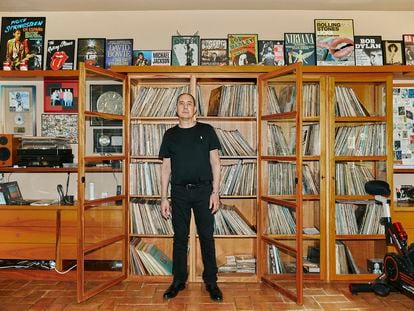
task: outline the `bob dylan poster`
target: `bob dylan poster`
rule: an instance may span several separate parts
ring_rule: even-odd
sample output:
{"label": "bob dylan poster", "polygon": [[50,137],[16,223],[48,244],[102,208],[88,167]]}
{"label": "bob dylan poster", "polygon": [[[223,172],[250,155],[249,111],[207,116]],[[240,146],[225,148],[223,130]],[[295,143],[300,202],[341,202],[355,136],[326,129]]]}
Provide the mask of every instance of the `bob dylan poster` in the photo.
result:
{"label": "bob dylan poster", "polygon": [[331,20],[327,20],[315,20],[315,33],[316,39],[317,61],[317,65],[355,65],[354,48],[354,39],[353,20],[347,19]]}
{"label": "bob dylan poster", "polygon": [[1,49],[0,47],[1,62],[4,70],[39,70],[43,69],[44,42],[46,19],[45,17],[2,17],[1,40]]}

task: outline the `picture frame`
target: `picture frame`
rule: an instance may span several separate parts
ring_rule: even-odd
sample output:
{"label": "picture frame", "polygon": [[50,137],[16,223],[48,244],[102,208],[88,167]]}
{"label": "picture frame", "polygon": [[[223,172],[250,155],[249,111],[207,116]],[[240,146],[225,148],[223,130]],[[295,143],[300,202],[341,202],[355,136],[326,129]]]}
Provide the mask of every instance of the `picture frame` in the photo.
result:
{"label": "picture frame", "polygon": [[153,50],[152,53],[152,61],[151,65],[154,66],[170,66],[171,64],[171,50]]}
{"label": "picture frame", "polygon": [[171,47],[172,55],[172,59],[171,64],[174,66],[195,66],[199,65],[200,43],[200,36],[191,35],[184,35],[182,36],[172,36],[172,49]]}
{"label": "picture frame", "polygon": [[75,40],[48,40],[47,46],[46,65],[46,70],[73,70],[75,67]]}
{"label": "picture frame", "polygon": [[318,66],[330,66],[334,65],[349,66],[355,65],[355,55],[354,32],[354,23],[352,19],[314,19],[315,33],[316,60]]}
{"label": "picture frame", "polygon": [[253,65],[258,63],[258,34],[228,34],[228,51],[229,65],[234,65],[238,66],[247,65]]}
{"label": "picture frame", "polygon": [[384,65],[401,65],[405,63],[404,60],[403,46],[403,42],[399,40],[384,40],[383,43],[383,48],[384,62],[383,60]]}
{"label": "picture frame", "polygon": [[293,64],[297,62],[302,62],[304,66],[311,65],[316,65],[315,37],[314,33],[284,33],[285,61],[287,65]]}
{"label": "picture frame", "polygon": [[93,152],[102,154],[103,153],[122,153],[123,145],[123,137],[122,128],[93,128]]}
{"label": "picture frame", "polygon": [[258,50],[259,64],[267,66],[282,66],[285,64],[284,57],[284,44],[283,40],[258,40]]}
{"label": "picture frame", "polygon": [[133,63],[131,63],[135,66],[151,66],[152,62],[152,58],[153,54],[152,50],[134,50],[133,53]]}
{"label": "picture frame", "polygon": [[133,47],[133,39],[106,39],[105,56],[105,68],[109,69],[114,65],[121,65],[128,66],[132,65]]}
{"label": "picture frame", "polygon": [[[91,84],[89,88],[90,110],[92,112],[97,112],[115,114],[123,114],[123,88],[122,84]],[[97,117],[92,117],[90,120],[90,126],[122,126],[122,120],[113,120],[105,119]]]}
{"label": "picture frame", "polygon": [[36,86],[26,85],[5,85],[1,87],[1,95],[3,106],[3,132],[6,133],[24,136],[36,136],[36,111],[35,107],[36,97]]}
{"label": "picture frame", "polygon": [[74,144],[78,144],[78,114],[66,114],[46,113],[41,114],[41,136],[46,137],[64,137],[69,139],[69,143]]}
{"label": "picture frame", "polygon": [[77,57],[78,69],[79,67],[79,62],[83,62],[89,65],[98,67],[105,68],[105,56],[106,38],[78,38],[77,47]]}
{"label": "picture frame", "polygon": [[404,34],[402,35],[404,47],[404,52],[405,64],[408,65],[414,65],[414,34]]}
{"label": "picture frame", "polygon": [[383,64],[382,38],[381,36],[354,36],[355,48],[355,62],[357,66],[382,66]]}
{"label": "picture frame", "polygon": [[205,66],[222,66],[228,64],[228,40],[224,38],[225,39],[201,39],[200,44],[201,48],[200,65]]}
{"label": "picture frame", "polygon": [[74,80],[44,80],[44,112],[51,113],[78,113],[78,81]]}

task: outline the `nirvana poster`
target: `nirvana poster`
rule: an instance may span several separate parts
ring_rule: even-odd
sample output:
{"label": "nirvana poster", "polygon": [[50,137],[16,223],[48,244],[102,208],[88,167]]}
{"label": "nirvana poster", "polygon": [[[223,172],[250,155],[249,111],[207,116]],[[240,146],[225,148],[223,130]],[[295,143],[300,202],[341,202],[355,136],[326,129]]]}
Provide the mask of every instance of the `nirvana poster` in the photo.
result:
{"label": "nirvana poster", "polygon": [[355,65],[354,48],[354,35],[353,20],[347,19],[316,19],[315,22],[316,49],[317,55],[317,65]]}
{"label": "nirvana poster", "polygon": [[172,66],[195,66],[199,65],[199,56],[200,36],[172,36]]}
{"label": "nirvana poster", "polygon": [[355,59],[356,65],[361,66],[383,66],[382,36],[354,36],[355,44]]}
{"label": "nirvana poster", "polygon": [[46,18],[44,17],[2,17],[1,38],[1,61],[3,66],[3,70],[38,70],[43,69],[44,41],[45,34]]}
{"label": "nirvana poster", "polygon": [[48,40],[47,48],[46,69],[49,70],[73,70],[74,68],[75,60],[74,56],[75,50],[75,40]]}
{"label": "nirvana poster", "polygon": [[314,33],[284,33],[285,51],[285,61],[287,65],[293,64],[301,61],[304,65],[315,65],[316,63]]}
{"label": "nirvana poster", "polygon": [[241,65],[249,65],[258,63],[258,34],[228,34],[229,56],[229,64],[238,66]]}

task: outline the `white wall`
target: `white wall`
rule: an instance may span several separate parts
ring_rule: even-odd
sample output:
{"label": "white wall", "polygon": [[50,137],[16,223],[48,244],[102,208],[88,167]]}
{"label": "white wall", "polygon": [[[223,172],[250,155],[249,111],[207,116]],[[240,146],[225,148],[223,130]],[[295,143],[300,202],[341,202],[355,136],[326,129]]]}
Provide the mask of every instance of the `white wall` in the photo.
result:
{"label": "white wall", "polygon": [[74,39],[82,37],[134,38],[134,49],[170,49],[171,43],[171,36],[175,34],[177,30],[183,35],[194,34],[197,30],[202,38],[221,38],[226,37],[228,33],[257,33],[260,39],[282,39],[284,32],[314,32],[314,18],[339,18],[354,19],[355,35],[382,35],[384,39],[401,39],[402,33],[414,33],[414,11],[406,12],[396,12],[336,11],[266,11],[258,10],[256,11],[145,11],[121,12],[0,12],[0,16],[45,16],[47,21],[46,28],[46,39]]}

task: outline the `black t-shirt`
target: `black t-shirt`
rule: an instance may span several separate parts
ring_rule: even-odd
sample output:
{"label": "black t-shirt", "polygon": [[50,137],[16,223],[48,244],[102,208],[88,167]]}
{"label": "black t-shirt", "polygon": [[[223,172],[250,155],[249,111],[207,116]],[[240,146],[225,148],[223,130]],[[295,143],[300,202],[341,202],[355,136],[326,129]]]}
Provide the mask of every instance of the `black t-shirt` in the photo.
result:
{"label": "black t-shirt", "polygon": [[210,181],[213,179],[209,156],[211,150],[221,149],[220,143],[213,127],[207,124],[197,122],[196,125],[190,128],[180,128],[178,125],[168,129],[164,135],[160,149],[159,158],[171,158],[171,182],[177,184],[197,183],[204,181]]}

